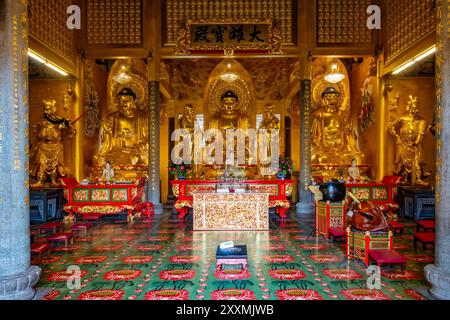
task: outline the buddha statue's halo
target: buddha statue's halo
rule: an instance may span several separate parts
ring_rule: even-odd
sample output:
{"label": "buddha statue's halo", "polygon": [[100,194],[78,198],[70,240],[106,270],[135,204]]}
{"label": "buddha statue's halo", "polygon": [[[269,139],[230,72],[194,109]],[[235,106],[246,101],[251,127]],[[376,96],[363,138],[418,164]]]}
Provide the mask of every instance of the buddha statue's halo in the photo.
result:
{"label": "buddha statue's halo", "polygon": [[[146,74],[141,70],[146,70],[147,67],[143,61],[139,59],[122,59],[116,61],[113,65],[109,74],[108,81],[108,111],[113,112],[118,110],[119,103],[118,95],[122,90],[127,88],[132,90],[136,96],[136,107],[142,111],[146,112],[148,108],[148,82]],[[123,72],[123,67],[125,64],[130,73],[126,76],[132,80],[126,83],[119,83],[114,80],[119,73]]]}
{"label": "buddha statue's halo", "polygon": [[222,101],[222,97],[229,91],[238,97],[238,103],[237,112],[241,115],[247,115],[250,108],[255,102],[255,90],[253,84],[252,78],[246,69],[237,61],[233,59],[225,59],[217,65],[210,75],[205,90],[205,104],[206,112],[212,115],[213,114],[221,113]]}
{"label": "buddha statue's halo", "polygon": [[312,111],[319,110],[322,106],[322,95],[327,88],[332,87],[336,89],[340,94],[338,103],[342,111],[349,112],[350,110],[350,85],[349,78],[347,70],[341,60],[339,58],[337,61],[342,71],[346,76],[344,80],[336,84],[328,82],[325,78],[327,71],[328,60],[325,58],[317,58],[313,63],[313,69],[312,74],[313,76],[311,85],[312,95]]}

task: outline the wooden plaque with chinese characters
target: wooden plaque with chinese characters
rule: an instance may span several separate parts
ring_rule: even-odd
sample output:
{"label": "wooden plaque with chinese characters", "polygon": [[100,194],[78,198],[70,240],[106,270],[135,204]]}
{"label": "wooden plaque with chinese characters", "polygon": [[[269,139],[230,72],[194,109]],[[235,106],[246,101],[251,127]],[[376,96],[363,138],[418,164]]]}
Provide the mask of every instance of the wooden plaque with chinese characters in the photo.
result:
{"label": "wooden plaque with chinese characters", "polygon": [[269,230],[269,194],[261,193],[228,193],[224,194],[212,193],[194,193],[194,231],[208,231],[219,230],[228,231],[251,230]]}

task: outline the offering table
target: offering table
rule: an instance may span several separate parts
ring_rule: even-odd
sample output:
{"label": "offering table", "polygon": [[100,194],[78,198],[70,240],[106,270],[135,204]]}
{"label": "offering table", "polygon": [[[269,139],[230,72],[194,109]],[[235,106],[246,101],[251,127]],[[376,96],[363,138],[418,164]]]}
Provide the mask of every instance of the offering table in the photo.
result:
{"label": "offering table", "polygon": [[145,179],[140,179],[133,183],[121,183],[106,185],[91,184],[87,185],[82,185],[72,178],[61,179],[64,190],[64,195],[67,201],[64,210],[69,213],[69,220],[74,218],[75,213],[83,216],[88,215],[96,215],[100,216],[118,214],[127,210],[129,219],[132,219],[133,213],[142,210],[146,181]]}
{"label": "offering table", "polygon": [[265,193],[226,193],[198,192],[193,194],[193,200],[194,214],[193,218],[195,231],[209,231],[216,230],[227,231],[250,230],[254,231],[269,230],[269,194]]}
{"label": "offering table", "polygon": [[[290,208],[291,204],[288,199],[292,194],[295,182],[291,180],[246,180],[236,183],[240,185],[245,187],[246,191],[254,193],[269,193],[269,208],[276,208],[278,214],[284,219],[286,218],[286,211]],[[175,207],[179,214],[179,219],[183,219],[189,214],[189,208],[193,208],[193,196],[195,192],[215,192],[219,186],[230,185],[230,187],[237,184],[233,182],[224,182],[212,180],[176,180],[171,181],[173,192],[177,199]]]}

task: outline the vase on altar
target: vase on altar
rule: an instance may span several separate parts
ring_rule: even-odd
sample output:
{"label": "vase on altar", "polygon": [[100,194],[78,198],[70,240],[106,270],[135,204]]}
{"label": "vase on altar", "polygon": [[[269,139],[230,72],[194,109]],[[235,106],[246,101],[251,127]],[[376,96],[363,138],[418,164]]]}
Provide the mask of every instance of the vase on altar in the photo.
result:
{"label": "vase on altar", "polygon": [[279,180],[285,180],[287,176],[285,175],[287,174],[279,173],[278,172],[277,177]]}

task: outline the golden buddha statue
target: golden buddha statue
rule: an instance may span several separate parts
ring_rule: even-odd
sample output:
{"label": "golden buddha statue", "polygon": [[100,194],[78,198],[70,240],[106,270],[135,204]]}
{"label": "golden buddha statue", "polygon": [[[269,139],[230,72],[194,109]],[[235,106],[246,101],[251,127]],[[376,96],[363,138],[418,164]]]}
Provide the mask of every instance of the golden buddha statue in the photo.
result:
{"label": "golden buddha statue", "polygon": [[234,130],[241,129],[245,131],[249,130],[249,122],[247,117],[241,113],[240,105],[238,96],[232,91],[227,91],[221,97],[221,103],[218,107],[217,113],[215,113],[210,121],[210,129],[220,129],[225,139],[226,135],[226,131],[230,129]]}
{"label": "golden buddha statue", "polygon": [[51,179],[51,186],[59,186],[58,179],[59,176],[66,177],[66,171],[64,161],[64,146],[62,142],[62,135],[64,131],[68,132],[70,137],[77,132],[71,128],[71,124],[69,120],[56,115],[56,101],[52,99],[44,100],[43,113],[43,118],[32,129],[37,136],[38,142],[31,152],[31,158],[34,159],[30,172],[31,176],[36,178],[37,182],[31,187],[43,187],[48,177]]}
{"label": "golden buddha statue", "polygon": [[118,104],[119,110],[109,115],[104,123],[101,138],[101,147],[99,152],[94,158],[94,162],[99,166],[104,166],[107,160],[116,165],[148,165],[148,152],[149,148],[148,141],[148,119],[147,115],[136,107],[136,95],[131,88],[124,88],[118,94]]}
{"label": "golden buddha statue", "polygon": [[416,97],[411,96],[407,106],[407,114],[390,123],[388,130],[390,134],[396,138],[397,145],[397,149],[395,165],[395,174],[403,177],[401,183],[403,184],[424,185],[429,185],[423,179],[430,176],[430,172],[424,172],[423,149],[423,139],[427,129],[426,121],[419,115],[420,107],[420,100]]}
{"label": "golden buddha statue", "polygon": [[362,152],[358,149],[356,142],[356,135],[353,129],[349,118],[345,111],[340,108],[340,93],[335,87],[328,87],[322,94],[322,108],[313,113],[312,128],[312,162],[315,164],[324,164],[341,165],[349,163],[354,159],[359,163],[363,163],[365,157]]}

